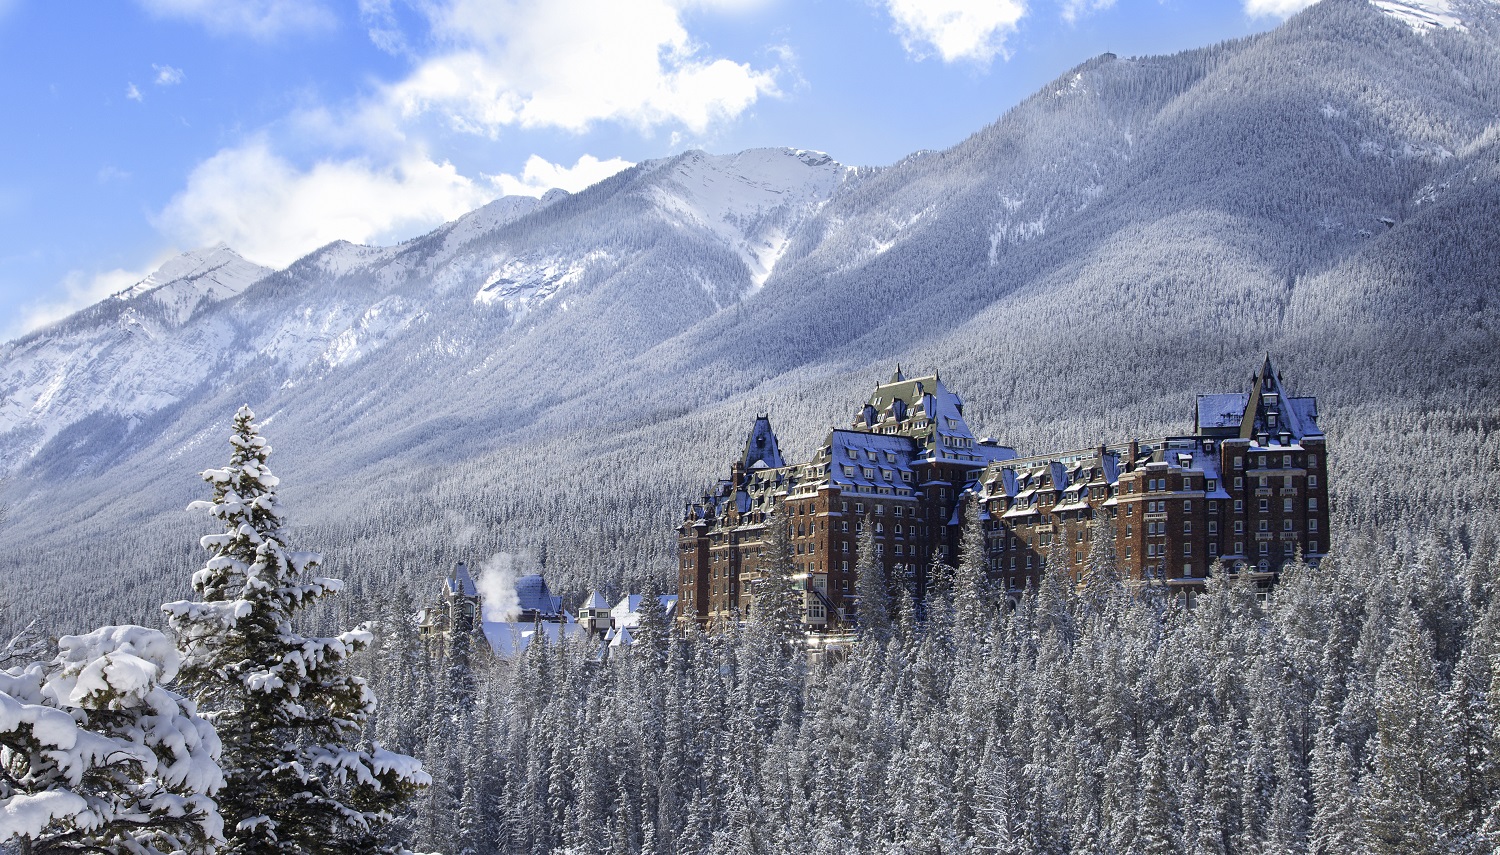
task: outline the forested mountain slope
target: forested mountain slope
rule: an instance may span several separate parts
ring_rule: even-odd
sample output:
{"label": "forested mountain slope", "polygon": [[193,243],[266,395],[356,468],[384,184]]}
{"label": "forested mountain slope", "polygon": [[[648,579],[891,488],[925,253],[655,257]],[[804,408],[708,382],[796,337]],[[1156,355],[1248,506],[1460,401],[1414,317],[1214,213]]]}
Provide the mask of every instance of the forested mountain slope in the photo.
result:
{"label": "forested mountain slope", "polygon": [[[1237,389],[1270,351],[1298,393],[1319,395],[1333,451],[1336,503],[1345,525],[1378,518],[1393,528],[1426,523],[1402,510],[1439,495],[1447,507],[1474,508],[1496,489],[1497,273],[1500,250],[1500,26],[1490,6],[1450,4],[1463,26],[1421,26],[1361,0],[1325,0],[1269,33],[1170,57],[1090,59],[951,150],[918,154],[883,170],[853,170],[814,152],[769,149],[719,157],[693,152],[641,165],[573,196],[500,201],[432,234],[389,249],[331,245],[229,297],[195,307],[181,325],[140,343],[126,370],[107,364],[66,425],[25,409],[51,376],[17,374],[19,361],[95,324],[100,337],[120,332],[89,312],[0,349],[6,427],[0,565],[8,596],[56,616],[64,629],[115,619],[154,620],[153,606],[183,588],[199,525],[180,509],[200,491],[194,472],[213,462],[233,409],[248,401],[267,422],[295,520],[335,572],[359,586],[428,585],[446,563],[510,549],[541,560],[560,591],[620,583],[672,566],[671,529],[684,497],[718,475],[756,410],[769,408],[788,454],[802,456],[896,361],[938,371],[967,399],[976,428],[1028,452],[1188,428],[1193,393]],[[204,370],[151,408],[127,407],[123,389],[183,364]],[[64,579],[91,580],[82,598]]]}

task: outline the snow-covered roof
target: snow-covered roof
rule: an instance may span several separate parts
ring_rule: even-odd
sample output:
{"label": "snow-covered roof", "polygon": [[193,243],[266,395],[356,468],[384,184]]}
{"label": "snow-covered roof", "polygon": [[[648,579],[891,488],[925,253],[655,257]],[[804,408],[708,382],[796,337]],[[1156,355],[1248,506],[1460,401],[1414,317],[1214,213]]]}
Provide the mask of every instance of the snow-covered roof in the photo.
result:
{"label": "snow-covered roof", "polygon": [[1199,395],[1197,402],[1197,425],[1199,430],[1208,429],[1239,429],[1249,397],[1248,393],[1224,393],[1220,394]]}
{"label": "snow-covered roof", "polygon": [[534,574],[520,577],[515,584],[519,608],[523,610],[534,611],[543,616],[556,616],[562,613],[561,598],[552,595],[543,576]]}
{"label": "snow-covered roof", "polygon": [[[640,616],[639,612],[642,594],[629,594],[611,609],[611,616],[615,627],[633,627],[639,624]],[[660,605],[668,620],[673,618],[678,599],[676,595],[661,595],[659,599]]]}
{"label": "snow-covered roof", "polygon": [[607,602],[602,595],[597,590],[590,593],[582,608],[588,610],[607,610],[610,608]]}
{"label": "snow-covered roof", "polygon": [[445,582],[445,592],[451,596],[460,596],[473,598],[478,596],[476,587],[467,567],[463,562],[459,562],[455,566],[450,576]]}
{"label": "snow-covered roof", "polygon": [[743,459],[746,469],[780,468],[786,465],[781,454],[776,436],[770,425],[767,414],[761,414],[756,418],[746,442]]}
{"label": "snow-covered roof", "polygon": [[501,658],[513,658],[523,653],[536,638],[539,630],[543,641],[553,643],[566,639],[570,640],[580,637],[585,631],[583,627],[575,622],[507,622],[486,620],[481,623],[482,633],[494,654]]}

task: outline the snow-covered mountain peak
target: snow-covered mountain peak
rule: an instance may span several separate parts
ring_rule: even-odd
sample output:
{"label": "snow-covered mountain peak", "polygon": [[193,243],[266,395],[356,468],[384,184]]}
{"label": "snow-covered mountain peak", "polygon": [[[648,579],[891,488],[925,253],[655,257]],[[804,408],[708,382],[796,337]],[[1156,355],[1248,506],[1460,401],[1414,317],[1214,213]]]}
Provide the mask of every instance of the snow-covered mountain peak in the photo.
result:
{"label": "snow-covered mountain peak", "polygon": [[186,320],[199,305],[206,301],[213,302],[239,294],[252,284],[274,271],[248,261],[221,241],[212,246],[183,253],[169,260],[138,283],[114,295],[115,299],[130,301],[148,295],[152,300],[168,310],[169,317],[178,325]]}
{"label": "snow-covered mountain peak", "polygon": [[646,168],[661,172],[649,190],[654,201],[665,212],[685,226],[696,226],[710,231],[740,255],[750,269],[754,288],[762,285],[786,247],[790,233],[807,217],[815,213],[854,169],[841,164],[825,153],[791,148],[759,148],[728,155],[712,155],[696,150],[671,159],[645,163]]}

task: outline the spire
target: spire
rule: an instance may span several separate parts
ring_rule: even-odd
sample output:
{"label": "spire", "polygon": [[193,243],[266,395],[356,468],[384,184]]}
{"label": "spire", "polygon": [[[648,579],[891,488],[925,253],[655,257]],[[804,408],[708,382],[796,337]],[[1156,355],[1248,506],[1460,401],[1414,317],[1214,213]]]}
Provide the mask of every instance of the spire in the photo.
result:
{"label": "spire", "polygon": [[785,465],[780,451],[778,442],[769,422],[768,414],[762,413],[757,416],[747,440],[742,462],[746,471],[757,468],[779,468]]}
{"label": "spire", "polygon": [[898,362],[894,373],[888,382],[893,384],[896,383],[903,382],[906,378],[902,371],[899,363]]}

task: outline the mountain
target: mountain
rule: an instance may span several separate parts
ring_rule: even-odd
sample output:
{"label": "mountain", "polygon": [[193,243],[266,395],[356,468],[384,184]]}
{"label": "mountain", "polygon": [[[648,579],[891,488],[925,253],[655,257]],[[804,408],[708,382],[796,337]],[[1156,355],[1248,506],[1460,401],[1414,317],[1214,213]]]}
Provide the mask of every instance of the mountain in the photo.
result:
{"label": "mountain", "polygon": [[[203,492],[193,473],[220,460],[227,420],[246,401],[264,418],[300,531],[355,586],[424,585],[447,562],[506,550],[530,555],[562,591],[622,583],[672,566],[671,530],[684,498],[718,475],[757,410],[769,409],[787,455],[803,456],[894,363],[941,371],[976,427],[1027,453],[1186,428],[1194,392],[1237,390],[1269,351],[1299,394],[1317,394],[1333,448],[1335,507],[1343,523],[1418,530],[1425,521],[1391,511],[1436,502],[1461,518],[1492,494],[1500,295],[1500,40],[1500,17],[1489,3],[1323,0],[1271,32],[1168,57],[1091,58],[955,147],[877,169],[845,167],[824,154],[781,148],[721,156],[692,152],[641,164],[577,194],[498,202],[396,248],[330,245],[224,299],[204,300],[179,322],[132,334],[110,301],[0,349],[5,520],[0,528],[0,571],[14,595],[78,622],[149,618],[150,605],[176,595],[194,561],[195,521],[178,509]],[[61,598],[49,583],[109,568],[90,597]],[[1393,463],[1418,458],[1419,477]]]}
{"label": "mountain", "polygon": [[54,325],[44,333],[28,336],[0,347],[0,473],[19,466],[60,431],[104,407],[129,421],[154,413],[207,376],[206,365],[199,371],[161,371],[162,353],[177,353],[180,332],[200,309],[238,295],[273,271],[247,261],[223,244],[174,257],[138,283]]}

